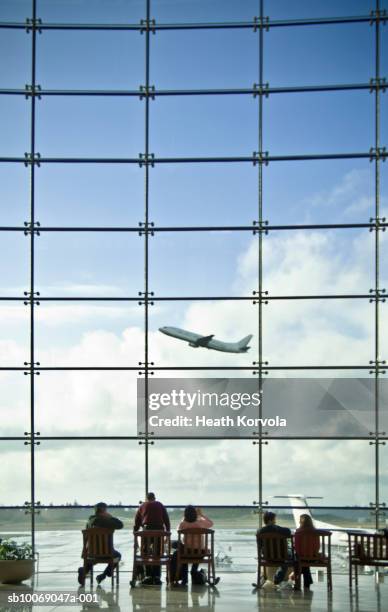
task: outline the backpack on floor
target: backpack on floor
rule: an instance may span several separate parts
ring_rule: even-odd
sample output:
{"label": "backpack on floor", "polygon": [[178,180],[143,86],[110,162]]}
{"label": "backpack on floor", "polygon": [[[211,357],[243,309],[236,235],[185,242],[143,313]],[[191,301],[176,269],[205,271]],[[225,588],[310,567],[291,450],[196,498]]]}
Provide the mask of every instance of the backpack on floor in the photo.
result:
{"label": "backpack on floor", "polygon": [[192,583],[196,585],[205,585],[207,582],[207,575],[204,569],[200,569],[202,570],[196,570],[191,572],[192,579]]}

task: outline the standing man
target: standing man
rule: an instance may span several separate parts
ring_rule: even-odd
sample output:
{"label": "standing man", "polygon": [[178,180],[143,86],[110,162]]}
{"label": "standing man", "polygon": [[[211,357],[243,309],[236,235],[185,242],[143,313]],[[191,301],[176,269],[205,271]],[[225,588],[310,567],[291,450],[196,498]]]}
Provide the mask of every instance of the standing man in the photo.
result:
{"label": "standing man", "polygon": [[[107,504],[103,502],[98,502],[94,508],[94,514],[89,517],[86,527],[87,529],[95,527],[98,528],[106,528],[115,530],[123,528],[123,522],[109,514]],[[108,565],[102,574],[97,575],[96,580],[99,585],[107,576],[112,577],[112,568]],[[83,566],[78,569],[78,581],[81,586],[84,586],[86,577]],[[116,566],[120,562],[121,556],[120,552],[114,550],[114,562]],[[91,566],[87,568],[86,574],[91,568]]]}
{"label": "standing man", "polygon": [[[170,522],[168,514],[165,507],[161,502],[157,501],[153,492],[149,492],[147,495],[147,501],[142,504],[141,505],[136,513],[134,525],[134,532],[138,531],[141,527],[146,530],[161,530],[170,531]],[[146,566],[146,577],[141,583],[146,586],[151,585],[156,585],[158,586],[162,584],[160,577],[161,573],[161,567],[156,565],[154,566]]]}

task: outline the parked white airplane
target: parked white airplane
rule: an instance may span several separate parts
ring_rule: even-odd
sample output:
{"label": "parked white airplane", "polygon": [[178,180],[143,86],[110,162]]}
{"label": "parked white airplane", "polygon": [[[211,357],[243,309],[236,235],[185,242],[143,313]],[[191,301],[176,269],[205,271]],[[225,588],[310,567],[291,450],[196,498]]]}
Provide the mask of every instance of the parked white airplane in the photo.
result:
{"label": "parked white airplane", "polygon": [[[348,546],[348,540],[347,531],[356,532],[362,534],[372,534],[376,533],[375,530],[358,528],[346,528],[333,524],[318,520],[314,518],[314,526],[318,529],[326,529],[332,531],[331,543],[335,546]],[[278,496],[274,496],[275,498],[280,499],[284,498],[288,499],[292,509],[295,525],[297,529],[299,526],[299,519],[302,514],[307,514],[313,518],[307,502],[307,497],[300,494],[288,494],[290,495]],[[322,499],[322,497],[308,497],[308,499]]]}
{"label": "parked white airplane", "polygon": [[253,335],[249,335],[237,342],[225,342],[213,339],[214,338],[214,334],[206,336],[195,333],[174,327],[167,326],[159,328],[159,331],[169,336],[188,342],[189,346],[194,348],[203,347],[209,349],[217,350],[222,352],[239,353],[244,353],[248,351],[250,347],[248,345]]}

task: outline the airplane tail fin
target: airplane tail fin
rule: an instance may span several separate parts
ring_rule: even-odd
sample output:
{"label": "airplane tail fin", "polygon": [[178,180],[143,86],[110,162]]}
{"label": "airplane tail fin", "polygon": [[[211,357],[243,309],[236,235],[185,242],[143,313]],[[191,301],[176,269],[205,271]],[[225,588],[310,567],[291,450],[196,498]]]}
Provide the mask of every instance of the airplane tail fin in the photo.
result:
{"label": "airplane tail fin", "polygon": [[248,345],[253,336],[254,335],[249,335],[237,342],[237,346],[238,348],[241,352],[245,352],[249,350],[250,347],[246,345]]}
{"label": "airplane tail fin", "polygon": [[[300,527],[299,526],[299,519],[302,514],[308,514],[312,518],[313,518],[307,502],[307,499],[305,495],[297,494],[288,494],[290,495],[278,496],[274,496],[277,498],[285,498],[289,500],[290,506],[292,506],[292,511],[296,528]],[[314,499],[323,499],[320,497],[314,497]],[[308,498],[311,499],[311,497]]]}

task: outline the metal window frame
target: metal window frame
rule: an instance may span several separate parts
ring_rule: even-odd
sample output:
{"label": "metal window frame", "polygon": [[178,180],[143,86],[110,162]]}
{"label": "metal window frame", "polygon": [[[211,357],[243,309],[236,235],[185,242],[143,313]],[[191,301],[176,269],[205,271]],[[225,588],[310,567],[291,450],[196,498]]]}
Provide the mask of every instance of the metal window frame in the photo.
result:
{"label": "metal window frame", "polygon": [[[381,25],[387,22],[387,11],[381,9],[379,0],[370,15],[284,20],[272,20],[264,13],[264,0],[258,0],[258,15],[250,21],[203,23],[156,23],[151,15],[151,0],[144,0],[145,18],[138,24],[70,24],[42,23],[37,14],[37,0],[31,0],[31,17],[24,23],[0,22],[0,29],[24,29],[31,38],[31,83],[24,88],[0,88],[0,96],[25,96],[30,106],[30,151],[23,156],[0,156],[0,163],[23,163],[28,169],[30,180],[30,217],[24,226],[0,226],[0,232],[24,232],[29,238],[30,271],[29,288],[26,296],[0,296],[0,302],[27,302],[29,309],[29,363],[23,366],[0,367],[0,371],[21,371],[30,375],[29,432],[24,436],[0,437],[0,442],[21,441],[30,446],[30,500],[27,505],[30,512],[32,545],[35,551],[35,516],[40,508],[60,508],[64,506],[45,506],[36,501],[35,446],[42,440],[137,440],[144,445],[144,484],[147,492],[151,467],[149,447],[158,437],[149,432],[146,417],[146,431],[136,436],[41,436],[35,429],[35,374],[46,371],[139,371],[144,377],[147,398],[149,377],[156,371],[244,370],[256,376],[260,388],[267,373],[274,370],[353,370],[367,371],[375,380],[374,430],[369,437],[346,438],[339,436],[322,437],[318,439],[347,440],[367,440],[374,445],[374,500],[371,504],[376,528],[380,527],[384,506],[380,494],[381,465],[380,447],[388,437],[380,429],[379,379],[384,372],[381,351],[380,304],[384,299],[385,289],[381,287],[380,259],[380,231],[385,231],[388,224],[380,216],[380,165],[387,160],[387,152],[380,142],[380,96],[386,89],[386,81],[380,73],[381,47]],[[39,296],[36,291],[35,241],[40,232],[140,232],[144,249],[144,283],[140,299],[144,314],[145,351],[140,366],[116,367],[44,367],[36,362],[35,311],[38,301],[85,301],[139,302],[139,296],[116,297],[52,296]],[[374,303],[374,336],[373,359],[370,364],[314,366],[269,366],[263,359],[263,305],[274,300],[311,300],[315,299],[369,300]],[[374,285],[369,294],[269,295],[263,288],[263,239],[267,231],[330,229],[349,229],[367,228],[374,233]],[[192,300],[243,300],[253,302],[257,307],[258,355],[252,366],[239,367],[173,366],[169,367],[155,366],[149,362],[149,307],[156,301],[188,301]],[[374,218],[364,223],[345,224],[271,225],[263,218],[263,165],[277,161],[368,159],[374,164]],[[257,276],[258,286],[252,296],[154,296],[149,290],[149,239],[156,232],[206,232],[210,231],[247,231],[257,236],[258,246]],[[144,215],[139,227],[40,226],[35,213],[35,178],[37,166],[50,163],[73,164],[138,164],[144,171]],[[368,90],[374,95],[373,119],[375,124],[374,144],[369,151],[302,155],[271,155],[263,149],[264,97],[287,93],[307,93]],[[156,164],[176,164],[180,163],[253,163],[257,168],[257,218],[251,225],[233,226],[156,226],[150,221],[149,208],[150,169]],[[75,157],[42,157],[36,150],[35,134],[36,118],[36,101],[44,96],[112,96],[139,97],[144,103],[144,152],[137,158]],[[252,95],[257,99],[257,152],[243,156],[155,157],[150,151],[149,103],[157,96],[203,96]],[[321,26],[337,24],[341,26],[353,23],[369,24],[374,28],[375,72],[369,83],[341,84],[288,87],[273,87],[264,82],[265,34],[273,28]],[[133,31],[144,35],[145,70],[144,85],[138,90],[81,90],[41,89],[36,81],[37,35],[45,30],[114,31]],[[249,88],[156,90],[150,83],[150,57],[151,35],[162,31],[208,30],[227,29],[255,30],[258,37],[258,82]],[[263,511],[267,504],[263,497],[263,477],[264,446],[269,440],[306,440],[317,439],[304,436],[264,436],[261,427],[256,436],[228,437],[223,439],[246,439],[258,445],[258,473],[257,500],[252,507],[258,512],[260,524]],[[347,509],[351,506],[311,506],[312,509]],[[190,439],[217,441],[213,438],[198,436]],[[2,506],[21,510],[24,506]],[[231,506],[209,505],[215,508],[226,508]],[[116,506],[130,509],[136,506]],[[270,506],[280,509],[289,506]],[[74,506],[88,508],[92,506]]]}

